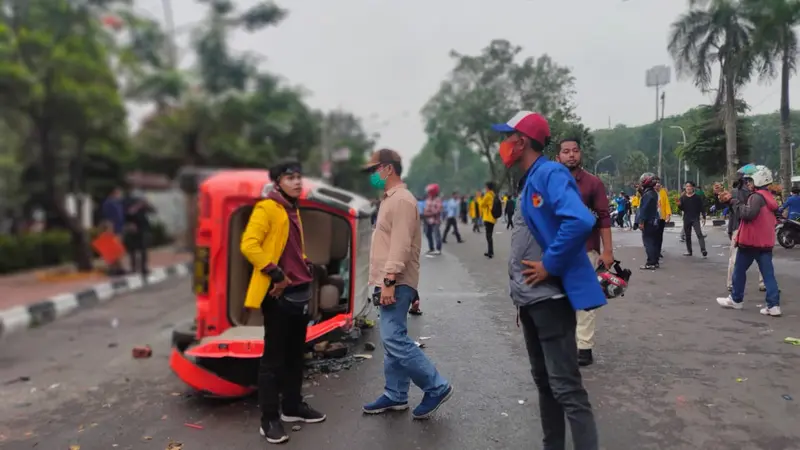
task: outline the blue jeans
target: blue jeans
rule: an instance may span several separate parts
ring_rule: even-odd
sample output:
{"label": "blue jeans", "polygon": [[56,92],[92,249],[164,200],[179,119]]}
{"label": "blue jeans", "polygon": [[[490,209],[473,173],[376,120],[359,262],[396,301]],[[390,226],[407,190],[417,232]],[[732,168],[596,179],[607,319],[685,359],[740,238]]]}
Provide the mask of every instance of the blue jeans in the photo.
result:
{"label": "blue jeans", "polygon": [[731,297],[734,302],[739,303],[743,301],[746,282],[746,273],[753,262],[757,263],[760,272],[763,278],[766,289],[766,304],[768,308],[780,305],[780,294],[775,275],[772,257],[773,257],[772,251],[757,249],[739,247],[737,253],[734,265],[732,280],[732,292]]}
{"label": "blue jeans", "polygon": [[659,234],[659,226],[651,222],[645,223],[642,232],[642,238],[646,253],[646,265],[657,265],[659,262],[659,244],[658,240]]}
{"label": "blue jeans", "polygon": [[395,402],[408,402],[408,391],[411,380],[426,393],[435,396],[443,395],[450,385],[438,372],[434,365],[408,335],[407,325],[408,311],[412,302],[417,295],[417,291],[409,286],[401,285],[396,287],[395,292],[396,303],[388,306],[381,306],[380,319],[380,332],[384,350],[385,396]]}
{"label": "blue jeans", "polygon": [[427,238],[430,251],[438,250],[440,251],[442,247],[442,238],[441,233],[440,224],[429,224],[425,221],[425,233]]}

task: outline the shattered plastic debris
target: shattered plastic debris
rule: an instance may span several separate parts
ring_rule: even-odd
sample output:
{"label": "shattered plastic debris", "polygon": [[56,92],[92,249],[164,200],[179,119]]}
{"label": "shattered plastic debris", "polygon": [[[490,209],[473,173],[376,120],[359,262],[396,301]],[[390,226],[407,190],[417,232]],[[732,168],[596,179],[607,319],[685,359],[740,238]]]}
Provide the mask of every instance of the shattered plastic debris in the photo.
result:
{"label": "shattered plastic debris", "polygon": [[518,402],[520,405],[524,405],[525,404],[525,400],[518,400]]}
{"label": "shattered plastic debris", "polygon": [[144,346],[139,346],[132,348],[132,354],[133,358],[137,359],[141,359],[150,358],[152,355],[152,350],[148,344]]}
{"label": "shattered plastic debris", "polygon": [[166,450],[183,450],[183,444],[180,442],[178,442],[170,441],[165,449]]}
{"label": "shattered plastic debris", "polygon": [[800,346],[800,338],[790,337],[786,337],[784,340],[784,342],[792,345],[799,346]]}
{"label": "shattered plastic debris", "polygon": [[369,354],[356,354],[352,356],[356,359],[372,359],[373,356]]}
{"label": "shattered plastic debris", "polygon": [[420,342],[421,341],[423,340],[427,340],[431,339],[431,337],[425,336],[423,337],[419,337]]}
{"label": "shattered plastic debris", "polygon": [[736,381],[740,383],[748,380],[748,378],[736,378]]}
{"label": "shattered plastic debris", "polygon": [[296,432],[301,430],[303,428],[299,425],[295,425],[292,427],[292,431]]}
{"label": "shattered plastic debris", "polygon": [[55,383],[49,386],[49,388],[50,390],[58,388],[60,385],[60,383]]}
{"label": "shattered plastic debris", "polygon": [[204,428],[202,425],[190,423],[185,423],[184,426],[187,426],[185,427],[201,430],[205,429]]}
{"label": "shattered plastic debris", "polygon": [[788,401],[792,401],[793,399],[790,395],[786,394],[785,394],[781,396],[783,399]]}
{"label": "shattered plastic debris", "polygon": [[510,416],[507,414],[509,413],[504,412],[501,412],[501,416],[506,417]]}

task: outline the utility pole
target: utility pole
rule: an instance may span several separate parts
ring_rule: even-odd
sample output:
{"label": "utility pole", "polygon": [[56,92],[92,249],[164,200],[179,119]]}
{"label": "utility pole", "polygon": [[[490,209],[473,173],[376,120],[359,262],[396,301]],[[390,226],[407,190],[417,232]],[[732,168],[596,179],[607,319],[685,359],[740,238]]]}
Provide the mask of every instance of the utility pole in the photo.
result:
{"label": "utility pole", "polygon": [[[661,92],[661,115],[660,119],[657,117],[660,126],[659,129],[659,135],[658,158],[658,177],[661,178],[662,176],[662,169],[663,147],[663,124],[665,105],[665,92]],[[657,112],[658,115],[658,109]]]}
{"label": "utility pole", "polygon": [[[671,68],[667,66],[661,65],[652,67],[646,71],[646,87],[655,87],[656,91],[656,122],[660,124],[659,139],[658,168],[658,176],[662,177],[663,131],[663,124],[659,123],[664,119],[665,101],[665,93],[661,91],[661,87],[669,84],[671,77]],[[661,102],[661,113],[659,116],[659,99]]]}
{"label": "utility pole", "polygon": [[162,0],[162,5],[169,44],[169,62],[172,69],[177,69],[178,64],[177,57],[177,48],[175,26],[171,0]]}

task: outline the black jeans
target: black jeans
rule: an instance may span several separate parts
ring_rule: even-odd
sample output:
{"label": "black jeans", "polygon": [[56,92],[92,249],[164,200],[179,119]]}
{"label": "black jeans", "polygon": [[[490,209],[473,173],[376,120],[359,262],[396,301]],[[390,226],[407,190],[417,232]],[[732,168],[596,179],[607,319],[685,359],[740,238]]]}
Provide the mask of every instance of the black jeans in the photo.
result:
{"label": "black jeans", "polygon": [[485,222],[484,225],[486,234],[487,248],[487,254],[494,256],[493,245],[493,232],[495,224],[489,222]]}
{"label": "black jeans", "polygon": [[130,260],[130,269],[133,273],[137,272],[144,274],[148,273],[148,259],[149,233],[147,230],[138,230],[135,232],[129,234],[126,238],[126,247]]}
{"label": "black jeans", "polygon": [[699,242],[701,251],[704,252],[706,251],[705,241],[702,230],[700,221],[701,220],[698,219],[689,221],[684,220],[683,232],[687,250],[688,253],[692,254],[692,244],[691,239],[692,229],[696,234],[697,238]]}
{"label": "black jeans", "polygon": [[[261,357],[258,378],[258,387],[259,405],[262,415],[261,421],[264,426],[271,420],[279,420],[281,405],[284,413],[292,414],[302,401],[301,391],[303,379],[305,343],[309,316],[301,314],[291,314],[281,309],[277,299],[267,296],[262,303],[261,310],[264,317],[264,351]],[[282,395],[282,402],[278,401]]]}
{"label": "black jeans", "polygon": [[658,256],[662,255],[663,243],[663,238],[666,226],[666,221],[659,218],[658,223],[658,231],[657,242]]}
{"label": "black jeans", "polygon": [[644,228],[642,230],[642,238],[646,253],[646,265],[656,265],[659,263],[660,247],[660,242],[663,230],[660,226],[661,225],[650,222],[644,224]]}
{"label": "black jeans", "polygon": [[578,364],[576,336],[576,314],[567,298],[547,300],[530,306],[521,308],[519,313],[532,370],[533,378],[538,390],[540,414],[543,434],[543,450],[565,450],[566,429],[565,416],[569,421],[575,450],[597,450],[599,446],[597,429],[587,391],[583,386]]}
{"label": "black jeans", "polygon": [[452,227],[454,235],[455,235],[458,242],[462,241],[460,233],[459,233],[457,221],[455,217],[451,217],[446,219],[446,224],[442,239],[442,243],[446,242],[449,231]]}
{"label": "black jeans", "polygon": [[513,213],[510,213],[506,214],[507,229],[509,229],[513,228]]}

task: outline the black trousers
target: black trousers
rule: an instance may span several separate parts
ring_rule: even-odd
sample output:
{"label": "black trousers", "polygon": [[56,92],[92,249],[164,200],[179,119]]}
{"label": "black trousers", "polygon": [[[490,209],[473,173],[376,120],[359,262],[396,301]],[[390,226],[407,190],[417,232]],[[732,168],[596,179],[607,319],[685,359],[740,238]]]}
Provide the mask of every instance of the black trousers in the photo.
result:
{"label": "black trousers", "polygon": [[513,228],[513,213],[507,213],[506,216],[507,229],[509,229]]}
{"label": "black trousers", "polygon": [[148,258],[149,236],[149,232],[145,230],[137,230],[137,231],[126,236],[126,247],[130,260],[130,269],[133,273],[137,272],[144,274],[148,273]]}
{"label": "black trousers", "polygon": [[262,303],[261,310],[264,317],[264,351],[261,357],[258,378],[258,387],[259,405],[262,415],[262,426],[271,420],[279,420],[281,408],[285,414],[292,414],[302,401],[301,391],[303,379],[305,345],[307,328],[309,320],[309,315],[287,313],[280,307],[277,299],[267,296]]}
{"label": "black trousers", "polygon": [[442,238],[442,242],[446,242],[449,231],[452,228],[458,242],[461,242],[462,240],[460,233],[459,233],[457,221],[455,217],[451,217],[446,219],[446,224]]}
{"label": "black trousers", "polygon": [[661,242],[663,235],[663,229],[660,225],[650,222],[644,224],[644,228],[642,230],[642,238],[646,253],[646,265],[656,265],[659,263],[660,249]]}
{"label": "black trousers", "polygon": [[659,218],[658,223],[658,230],[657,241],[658,255],[660,256],[663,251],[663,238],[666,226],[666,221]]}
{"label": "black trousers", "polygon": [[692,247],[692,240],[691,236],[693,230],[697,237],[702,252],[706,252],[705,238],[704,238],[700,220],[698,219],[686,221],[684,218],[683,234],[686,245],[687,252],[691,254],[693,252]]}
{"label": "black trousers", "polygon": [[490,255],[494,255],[493,246],[493,232],[495,224],[488,222],[484,222],[485,231],[486,235],[487,247],[487,253]]}
{"label": "black trousers", "polygon": [[565,416],[569,422],[575,449],[584,450],[597,450],[599,446],[597,429],[587,391],[583,386],[578,364],[576,336],[576,314],[567,298],[546,300],[520,309],[519,313],[532,370],[533,378],[538,390],[540,414],[543,433],[543,450],[565,450],[566,432]]}

